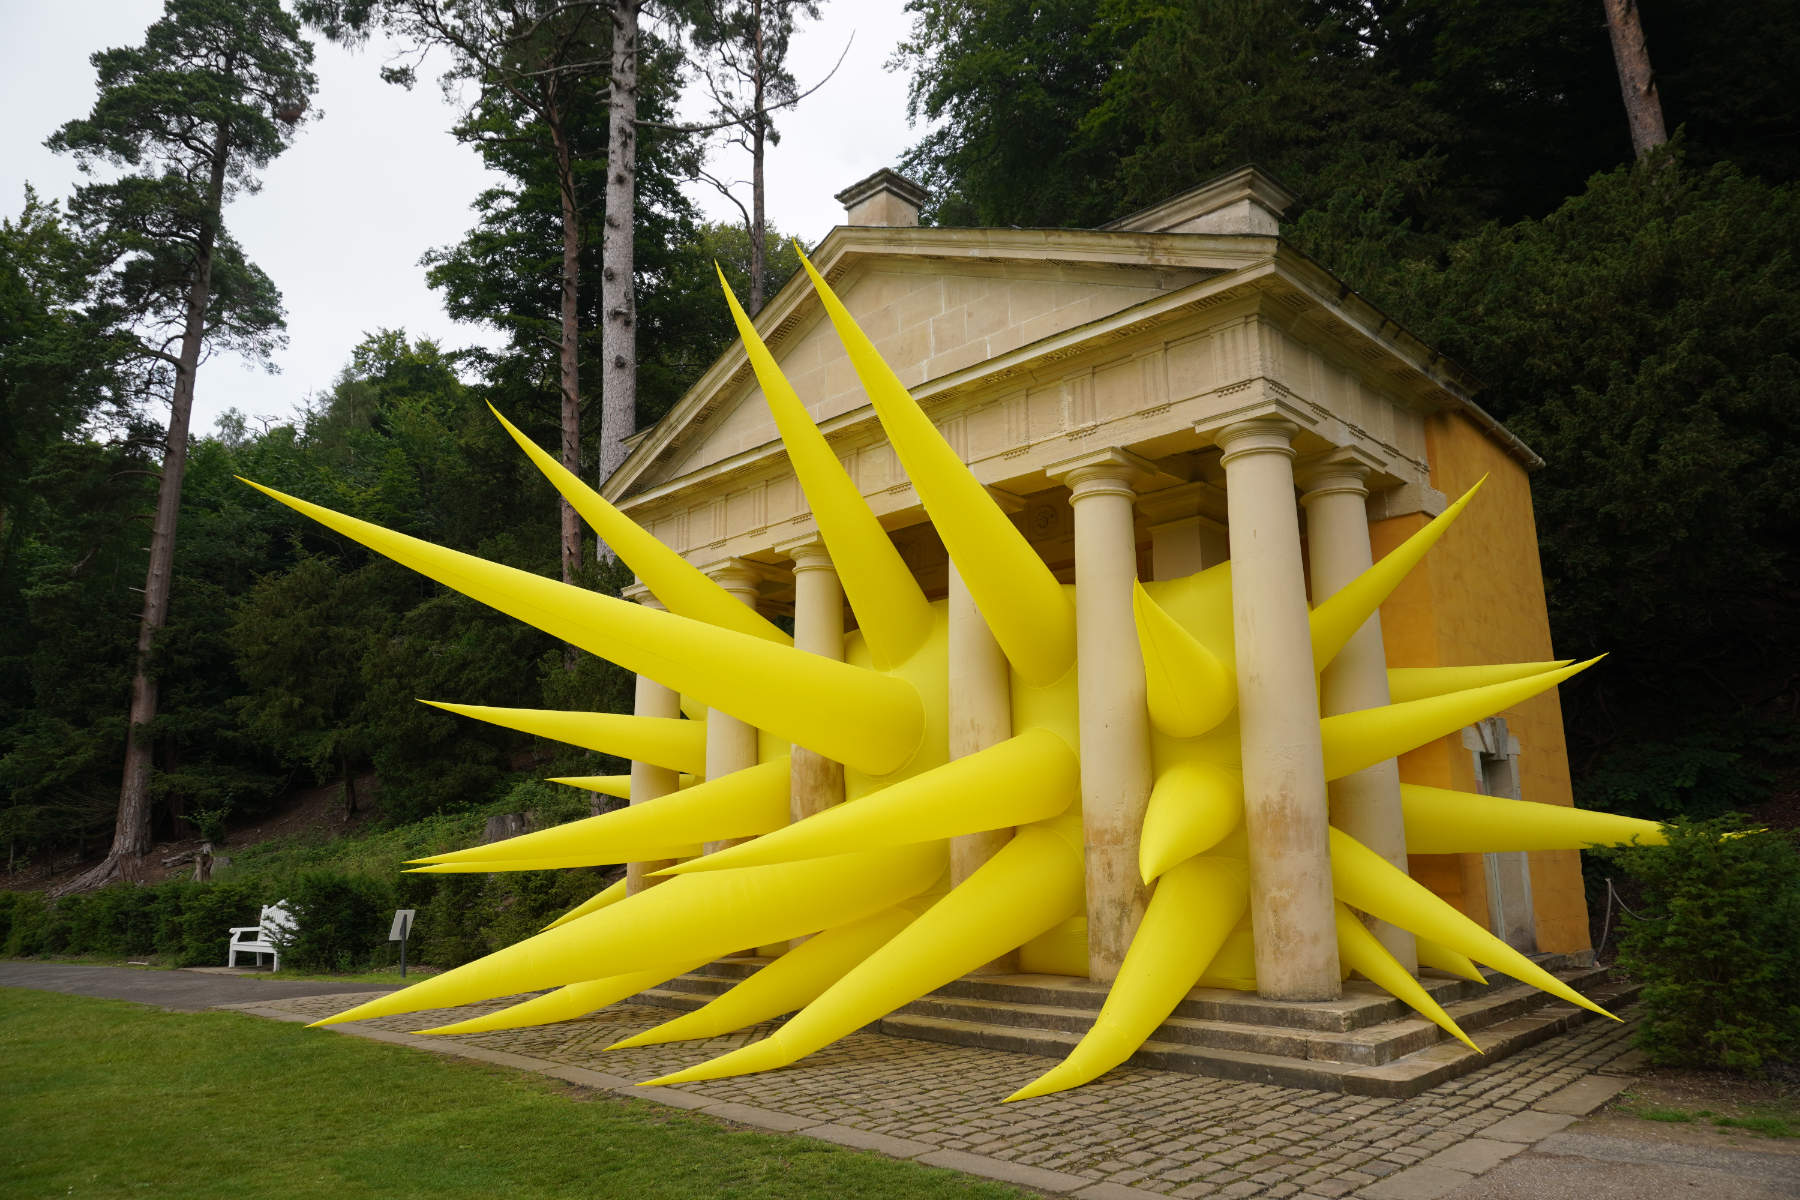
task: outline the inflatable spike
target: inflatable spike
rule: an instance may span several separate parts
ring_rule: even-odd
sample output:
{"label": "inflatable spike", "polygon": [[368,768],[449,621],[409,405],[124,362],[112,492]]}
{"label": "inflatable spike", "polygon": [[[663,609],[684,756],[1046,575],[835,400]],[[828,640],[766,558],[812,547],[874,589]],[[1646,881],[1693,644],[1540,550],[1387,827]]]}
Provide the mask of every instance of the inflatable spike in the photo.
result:
{"label": "inflatable spike", "polygon": [[562,784],[629,801],[630,797],[630,774],[546,778],[546,782]]}
{"label": "inflatable spike", "polygon": [[1315,671],[1322,672],[1452,524],[1486,481],[1486,475],[1439,515],[1358,576],[1314,608],[1310,617]]}
{"label": "inflatable spike", "polygon": [[846,804],[838,805],[749,842],[666,868],[663,875],[705,872],[905,844],[1033,823],[1057,816],[1080,796],[1080,759],[1059,735],[1043,729],[1034,729]]}
{"label": "inflatable spike", "polygon": [[1076,649],[1074,610],[1053,573],[937,431],[803,252],[800,258],[905,471],[981,613],[1009,661],[1029,685],[1045,686],[1064,676],[1074,664]]}
{"label": "inflatable spike", "polygon": [[398,534],[245,480],[252,487],[389,558],[563,640],[790,741],[874,775],[887,774],[903,766],[920,747],[925,717],[917,690],[903,680],[568,585]]}
{"label": "inflatable spike", "polygon": [[1371,850],[1336,828],[1329,830],[1332,877],[1338,899],[1378,919],[1394,924],[1576,1005],[1612,1019],[1617,1019],[1478,925]]}
{"label": "inflatable spike", "polygon": [[1406,969],[1381,944],[1375,936],[1349,908],[1340,902],[1335,905],[1337,936],[1340,961],[1397,998],[1477,1053],[1483,1053]]}
{"label": "inflatable spike", "polygon": [[1252,932],[1240,924],[1240,928],[1230,934],[1200,978],[1199,986],[1228,988],[1243,991],[1256,991],[1254,938]]}
{"label": "inflatable spike", "polygon": [[877,668],[890,669],[909,659],[923,645],[934,624],[929,605],[914,576],[781,371],[719,271],[720,282],[741,339],[796,476],[832,558],[847,599]]}
{"label": "inflatable spike", "polygon": [[612,884],[598,892],[592,897],[563,914],[544,927],[545,930],[552,929],[623,900],[627,892],[627,880],[623,876]]}
{"label": "inflatable spike", "polygon": [[1061,1063],[1009,1097],[1008,1102],[1045,1095],[1087,1083],[1125,1061],[1167,1020],[1201,976],[1249,906],[1249,878],[1246,863],[1228,858],[1203,857],[1190,859],[1162,875],[1095,1024]]}
{"label": "inflatable spike", "polygon": [[1583,848],[1587,846],[1625,844],[1666,845],[1666,835],[1660,823],[1620,815],[1410,784],[1400,785],[1408,853],[1433,854],[1479,853]]}
{"label": "inflatable spike", "polygon": [[477,847],[411,860],[425,865],[600,856],[599,861],[645,861],[668,856],[650,850],[716,839],[756,836],[784,826],[789,818],[789,758],[785,756],[673,793],[594,816]]}
{"label": "inflatable spike", "polygon": [[1334,780],[1423,745],[1540,694],[1599,661],[1599,656],[1582,663],[1524,678],[1445,695],[1325,717],[1320,723],[1326,779]]}
{"label": "inflatable spike", "polygon": [[946,872],[947,853],[941,842],[927,845],[674,879],[465,965],[314,1023],[323,1025],[471,1003],[590,979],[597,961],[622,974],[722,955],[815,932],[829,922],[844,923],[891,906],[930,888]]}
{"label": "inflatable spike", "polygon": [[1390,701],[1396,703],[1427,698],[1537,675],[1572,665],[1575,660],[1548,661],[1467,666],[1408,668],[1388,668],[1387,675]]}
{"label": "inflatable spike", "polygon": [[1139,864],[1143,881],[1150,883],[1182,861],[1212,849],[1244,823],[1243,781],[1240,773],[1209,762],[1181,762],[1165,769],[1157,778],[1147,805],[1140,837]]}
{"label": "inflatable spike", "polygon": [[725,1077],[782,1066],[802,1058],[908,1002],[1002,955],[1081,910],[1085,902],[1079,818],[1064,817],[1055,822],[1026,827],[969,877],[770,1036],[714,1060],[647,1082],[658,1085]]}
{"label": "inflatable spike", "polygon": [[704,1006],[613,1044],[607,1049],[619,1049],[684,1040],[707,1038],[733,1032],[796,1010],[811,1002],[849,971],[909,924],[916,914],[907,906],[897,906],[851,923],[823,931],[769,963]]}
{"label": "inflatable spike", "polygon": [[568,984],[551,992],[488,1014],[416,1032],[426,1035],[458,1035],[520,1028],[572,1020],[627,998],[701,965],[707,960],[689,962],[672,969],[666,967]]}
{"label": "inflatable spike", "polygon": [[786,645],[792,645],[791,636],[738,600],[692,564],[648,533],[530,440],[490,403],[490,411],[561,495],[671,613]]}
{"label": "inflatable spike", "polygon": [[603,712],[569,711],[492,707],[423,700],[425,704],[459,715],[559,742],[680,771],[704,771],[706,724],[679,718],[640,717]]}
{"label": "inflatable spike", "polygon": [[1415,936],[1416,955],[1421,966],[1434,968],[1486,986],[1488,979],[1468,957],[1430,940]]}
{"label": "inflatable spike", "polygon": [[1187,738],[1201,736],[1218,726],[1236,706],[1236,682],[1220,660],[1152,599],[1141,583],[1133,582],[1133,612],[1145,667],[1149,716],[1158,729],[1173,737]]}
{"label": "inflatable spike", "polygon": [[406,867],[403,873],[436,874],[500,873],[575,869],[618,865],[630,862],[684,858],[702,854],[703,843],[694,842],[660,846],[631,846],[628,850],[598,848],[584,852],[551,857],[523,859],[474,859]]}

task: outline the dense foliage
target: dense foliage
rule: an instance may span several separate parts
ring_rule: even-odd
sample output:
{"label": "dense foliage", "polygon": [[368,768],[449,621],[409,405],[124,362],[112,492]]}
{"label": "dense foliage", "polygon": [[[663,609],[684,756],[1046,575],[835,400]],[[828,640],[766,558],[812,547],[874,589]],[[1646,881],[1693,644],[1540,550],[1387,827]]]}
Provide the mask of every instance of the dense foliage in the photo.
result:
{"label": "dense foliage", "polygon": [[462,847],[478,839],[486,816],[495,811],[527,811],[539,827],[587,815],[586,805],[542,784],[525,784],[482,808],[434,817],[370,833],[327,839],[314,835],[265,843],[241,852],[207,884],[176,880],[148,887],[118,886],[48,899],[41,893],[0,891],[0,956],[76,956],[152,958],[168,966],[224,965],[226,930],[256,924],[262,906],[284,900],[296,918],[296,930],[283,955],[284,968],[299,970],[359,970],[394,963],[398,949],[386,940],[394,908],[417,910],[408,950],[409,961],[446,969],[483,956],[528,935],[606,886],[617,873],[588,870],[474,876],[401,874],[403,860]]}
{"label": "dense foliage", "polygon": [[1726,14],[1697,0],[1648,0],[1640,6],[1674,143],[1634,164],[1604,19],[1587,0],[1411,0],[1373,5],[1322,0],[987,0],[911,0],[915,29],[896,60],[911,71],[913,112],[942,122],[910,151],[909,167],[937,191],[934,219],[943,224],[1094,226],[1251,161],[1295,192],[1284,235],[1437,349],[1470,367],[1487,387],[1477,398],[1548,461],[1533,487],[1557,653],[1612,656],[1562,689],[1579,803],[1650,817],[1754,807],[1790,779],[1797,762],[1794,599],[1800,595],[1800,535],[1791,501],[1800,465],[1800,294],[1794,253],[1800,242],[1800,113],[1782,65],[1800,33],[1792,8],[1757,2]]}
{"label": "dense foliage", "polygon": [[[1796,529],[1800,206],[1800,115],[1783,75],[1800,38],[1790,5],[1646,0],[1641,6],[1675,143],[1634,164],[1603,21],[1592,0],[1404,0],[1376,5],[1325,0],[913,0],[914,33],[898,53],[918,114],[939,119],[902,164],[936,190],[936,222],[1091,227],[1252,160],[1297,193],[1286,236],[1487,384],[1479,398],[1548,460],[1533,486],[1558,653],[1612,655],[1562,691],[1581,802],[1651,817],[1752,808],[1790,781],[1795,762]],[[457,130],[506,181],[477,200],[469,233],[425,264],[453,314],[508,331],[504,349],[477,354],[372,330],[332,389],[288,422],[257,429],[238,415],[190,442],[169,618],[151,658],[162,692],[152,789],[157,837],[223,832],[310,784],[340,785],[346,806],[397,822],[482,810],[554,763],[585,774],[605,764],[413,703],[415,698],[621,709],[630,703],[623,674],[585,657],[572,670],[550,640],[382,561],[243,488],[237,474],[433,541],[548,575],[559,565],[555,499],[484,409],[491,400],[542,446],[558,445],[564,214],[555,146],[527,134],[535,116],[497,91]],[[120,238],[33,196],[0,225],[0,836],[13,856],[102,850],[118,792],[146,532],[163,455],[133,367],[141,327],[120,317],[121,290],[155,281],[99,270],[119,261]],[[680,188],[694,167],[691,138],[648,124],[641,138],[636,223],[640,418],[655,419],[731,338],[712,262],[745,294],[752,255],[745,229],[700,224]],[[586,92],[562,98],[579,193],[593,199],[606,169],[606,103]],[[584,354],[598,350],[600,209],[580,206],[578,315]],[[646,39],[640,106],[651,123],[673,113],[684,48]],[[272,337],[273,288],[223,242],[221,283],[251,304],[239,337]],[[769,231],[770,292],[795,268],[791,247]],[[615,588],[623,578],[589,567],[584,582]],[[579,466],[592,479],[599,455],[588,441]]]}
{"label": "dense foliage", "polygon": [[1800,856],[1792,832],[1741,832],[1738,822],[1674,822],[1668,847],[1636,847],[1605,852],[1605,856],[1627,870],[1643,888],[1643,911],[1625,918],[1619,963],[1646,986],[1639,1042],[1653,1061],[1666,1065],[1756,1071],[1800,1053]]}

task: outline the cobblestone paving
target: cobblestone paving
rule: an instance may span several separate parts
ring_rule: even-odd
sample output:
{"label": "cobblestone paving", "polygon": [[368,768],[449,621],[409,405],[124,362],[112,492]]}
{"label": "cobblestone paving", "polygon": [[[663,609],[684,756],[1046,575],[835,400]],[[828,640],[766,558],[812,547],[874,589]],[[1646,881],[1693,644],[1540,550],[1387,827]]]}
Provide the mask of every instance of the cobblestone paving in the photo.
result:
{"label": "cobblestone paving", "polygon": [[[1051,1065],[1051,1059],[858,1032],[785,1070],[680,1086],[684,1093],[789,1115],[808,1125],[825,1124],[1077,1177],[1076,1184],[1102,1184],[1093,1197],[1150,1193],[1180,1197],[1346,1197],[1504,1121],[1628,1053],[1633,1020],[1620,1023],[1596,1020],[1408,1100],[1372,1099],[1126,1067],[1080,1089],[1016,1104],[1001,1100]],[[767,1034],[777,1023],[710,1040],[605,1052],[606,1045],[675,1015],[668,1010],[626,1003],[576,1021],[529,1029],[457,1036],[454,1041],[640,1081],[716,1056]],[[394,1031],[417,1031],[503,1007],[493,1004],[368,1021],[363,1025]],[[317,997],[269,1003],[260,1007],[315,1018],[340,1010],[343,1001]],[[1077,1189],[1036,1180],[1054,1190]],[[1034,1182],[1029,1170],[1016,1181]]]}

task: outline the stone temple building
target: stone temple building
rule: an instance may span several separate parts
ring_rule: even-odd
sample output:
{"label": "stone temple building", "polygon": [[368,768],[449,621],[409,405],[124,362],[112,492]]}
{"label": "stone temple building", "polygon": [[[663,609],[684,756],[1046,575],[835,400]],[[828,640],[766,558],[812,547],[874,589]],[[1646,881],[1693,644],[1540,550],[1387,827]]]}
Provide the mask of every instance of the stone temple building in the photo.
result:
{"label": "stone temple building", "polygon": [[[1319,680],[1319,712],[1329,715],[1388,702],[1387,667],[1542,661],[1552,657],[1528,479],[1540,459],[1472,400],[1475,382],[1281,238],[1280,216],[1292,199],[1272,180],[1248,167],[1095,230],[919,227],[921,188],[884,169],[838,195],[848,213],[811,257],[948,441],[1063,582],[1080,582],[1082,792],[1088,844],[1088,915],[1060,932],[1064,944],[1084,939],[1090,978],[1113,978],[1142,904],[1135,837],[1149,787],[1144,682],[1131,613],[1131,579],[1172,579],[1232,558],[1240,643],[1257,637],[1260,668],[1241,688],[1312,688],[1306,605],[1332,593],[1486,475],[1483,494]],[[846,613],[837,579],[741,346],[733,344],[659,424],[638,434],[606,497],[749,605],[792,622],[799,647],[840,654]],[[1340,825],[1525,953],[1574,953],[1588,949],[1587,918],[1576,851],[1407,857],[1396,813],[1399,780],[1567,806],[1571,796],[1560,710],[1553,691],[1392,761],[1318,788]],[[1005,671],[805,278],[796,275],[755,318],[757,329],[929,596],[951,598],[953,755],[1008,737]],[[841,798],[841,769],[797,751],[792,781],[796,817]],[[1259,976],[1265,998],[1312,1001],[1337,992],[1335,957],[1328,982],[1305,960]],[[709,719],[708,774],[753,764],[756,733],[717,712]],[[1260,749],[1245,745],[1246,793],[1291,750],[1277,729]],[[993,834],[959,839],[952,871],[963,878],[993,850]],[[1054,971],[1055,938],[996,969]],[[674,716],[675,696],[640,679],[638,712]],[[1410,964],[1410,936],[1382,927],[1383,943]],[[658,794],[655,777],[635,771],[633,800]],[[1295,872],[1321,869],[1296,855]]]}

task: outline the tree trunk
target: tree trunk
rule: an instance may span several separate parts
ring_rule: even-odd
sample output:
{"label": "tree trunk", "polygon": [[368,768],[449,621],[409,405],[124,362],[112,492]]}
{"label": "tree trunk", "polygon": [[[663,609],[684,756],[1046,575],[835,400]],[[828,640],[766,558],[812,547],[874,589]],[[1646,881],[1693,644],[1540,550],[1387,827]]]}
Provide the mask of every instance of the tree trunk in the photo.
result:
{"label": "tree trunk", "polygon": [[1638,15],[1637,0],[1604,0],[1607,22],[1627,115],[1635,157],[1639,159],[1668,140],[1654,74],[1650,63],[1645,36]]}
{"label": "tree trunk", "polygon": [[752,168],[752,222],[750,232],[750,277],[749,315],[756,316],[765,304],[765,243],[766,237],[764,164],[767,123],[764,98],[766,73],[762,6],[759,0],[753,7],[754,37],[752,64],[754,93],[751,134]]}
{"label": "tree trunk", "polygon": [[175,542],[197,368],[203,345],[212,267],[227,163],[227,132],[222,126],[215,136],[207,200],[208,208],[196,253],[194,274],[190,281],[151,541],[130,703],[128,735],[114,839],[106,860],[64,888],[64,892],[88,890],[116,879],[139,883],[144,878],[145,858],[152,842],[150,790],[154,745],[150,727],[157,714],[158,686],[151,662],[157,636],[167,623]]}
{"label": "tree trunk", "polygon": [[[641,0],[619,0],[614,4],[609,134],[602,259],[603,359],[603,397],[599,479],[602,486],[627,457],[624,442],[636,430],[636,377],[634,276],[635,166],[638,87],[638,23]],[[597,551],[604,560],[612,562],[613,553],[601,541]]]}
{"label": "tree trunk", "polygon": [[348,756],[340,754],[340,770],[344,783],[345,815],[347,823],[357,813],[359,806],[354,771]]}
{"label": "tree trunk", "polygon": [[[561,276],[561,334],[560,359],[561,405],[561,464],[576,476],[580,469],[579,431],[580,413],[579,403],[578,296],[580,237],[579,217],[574,192],[570,145],[554,99],[545,107],[556,153],[563,231],[563,252]],[[579,517],[567,500],[560,501],[562,581],[572,583],[582,564]],[[571,647],[565,654],[565,666],[572,670],[575,656]]]}

